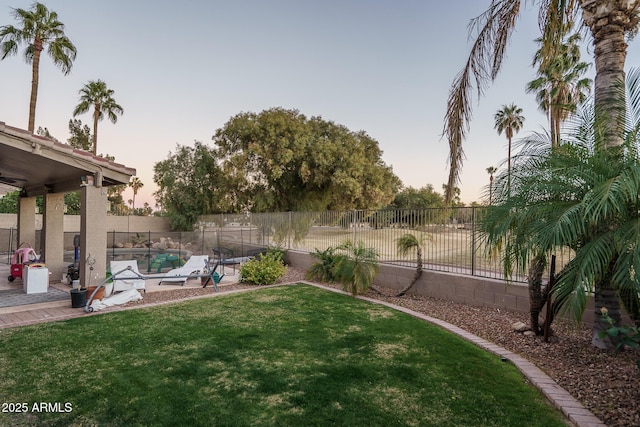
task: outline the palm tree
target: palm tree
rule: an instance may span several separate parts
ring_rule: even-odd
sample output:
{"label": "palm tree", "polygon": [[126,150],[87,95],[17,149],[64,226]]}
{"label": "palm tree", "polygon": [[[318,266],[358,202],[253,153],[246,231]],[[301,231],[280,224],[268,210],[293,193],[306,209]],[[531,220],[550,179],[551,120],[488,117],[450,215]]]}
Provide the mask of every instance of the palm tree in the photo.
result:
{"label": "palm tree", "polygon": [[489,205],[493,204],[492,203],[493,195],[493,185],[494,175],[497,171],[496,167],[491,166],[486,169],[487,173],[490,175],[489,192]]}
{"label": "palm tree", "polygon": [[88,112],[91,106],[94,106],[93,119],[93,144],[92,151],[94,155],[97,153],[98,127],[98,122],[102,120],[106,114],[110,121],[115,124],[117,121],[117,116],[123,114],[123,110],[121,106],[117,104],[113,97],[114,91],[108,88],[105,82],[100,79],[95,81],[90,81],[79,91],[80,97],[80,102],[75,108],[73,112],[73,117]]}
{"label": "palm tree", "polygon": [[338,255],[335,262],[334,277],[342,284],[345,291],[349,292],[353,295],[360,294],[364,294],[367,290],[371,286],[376,275],[379,270],[378,255],[375,249],[365,247],[361,241],[355,244],[349,240],[336,248]]}
{"label": "palm tree", "polygon": [[416,270],[414,276],[408,285],[395,295],[397,297],[404,296],[415,284],[422,274],[423,270],[422,247],[422,239],[418,239],[414,234],[408,233],[398,238],[396,242],[398,253],[403,256],[414,250],[416,251]]}
{"label": "palm tree", "polygon": [[[614,83],[624,80],[624,66],[627,47],[626,36],[635,34],[640,20],[640,0],[621,1],[614,0],[533,0],[540,6],[539,23],[543,30],[542,57],[547,58],[554,57],[562,35],[574,22],[580,10],[582,18],[593,37],[596,75],[595,80],[595,103],[599,112],[607,117],[607,137],[604,141],[606,147],[622,145],[619,136],[623,125],[622,112],[611,108],[616,105]],[[449,94],[443,134],[448,140],[450,149],[449,156],[450,163],[447,189],[453,189],[458,184],[464,156],[462,144],[466,136],[472,112],[473,91],[477,90],[481,96],[487,83],[496,79],[510,38],[520,14],[521,0],[492,0],[487,10],[470,22],[470,33],[478,34],[463,70],[456,76]],[[446,205],[451,201],[452,194],[449,190],[445,195]]]}
{"label": "palm tree", "polygon": [[522,115],[522,109],[518,107],[513,103],[510,106],[504,105],[501,110],[500,110],[494,115],[495,125],[499,135],[504,131],[505,135],[508,140],[508,156],[507,160],[508,164],[507,168],[507,172],[509,175],[511,168],[511,159],[512,137],[521,129],[525,119]]}
{"label": "palm tree", "polygon": [[132,188],[133,194],[132,204],[132,208],[135,212],[135,200],[138,190],[144,186],[143,182],[137,177],[135,176],[130,179],[128,186]]}
{"label": "palm tree", "polygon": [[64,32],[64,24],[59,21],[57,13],[53,11],[49,11],[46,6],[41,3],[34,3],[30,10],[18,9],[13,9],[13,17],[21,23],[21,27],[7,26],[0,27],[0,59],[4,60],[8,56],[16,54],[20,44],[27,44],[23,54],[27,62],[32,65],[32,79],[29,112],[28,130],[33,133],[35,128],[35,118],[39,79],[39,69],[41,53],[46,48],[55,65],[59,67],[65,75],[69,74],[76,56],[76,48],[67,37]]}
{"label": "palm tree", "polygon": [[[569,37],[559,45],[555,56],[548,58],[544,58],[542,48],[537,51],[534,57],[534,65],[539,64],[538,77],[527,84],[526,92],[535,92],[540,110],[547,114],[550,126],[551,140],[554,147],[559,145],[561,124],[568,118],[569,114],[575,112],[578,105],[584,103],[592,83],[592,79],[580,77],[588,70],[589,64],[580,61],[580,34],[576,33]],[[542,44],[544,38],[540,37],[537,41]]]}
{"label": "palm tree", "polygon": [[[505,273],[508,277],[517,269],[524,269],[529,262],[540,262],[539,268],[544,268],[543,254],[558,248],[567,247],[575,251],[575,255],[559,273],[552,293],[554,311],[566,311],[579,320],[584,311],[589,293],[596,293],[596,320],[601,307],[607,307],[610,316],[620,322],[619,297],[634,321],[640,321],[638,309],[640,290],[640,251],[636,248],[640,238],[640,198],[640,69],[633,69],[628,78],[627,126],[618,138],[624,142],[619,150],[601,149],[607,137],[607,117],[593,108],[587,109],[577,120],[566,142],[554,148],[543,135],[535,135],[529,138],[517,158],[512,176],[516,184],[510,195],[506,175],[498,175],[496,190],[498,203],[487,211],[481,222],[481,234],[489,250],[502,249]],[[604,347],[599,332],[608,325],[596,321],[592,343]],[[619,104],[624,104],[625,94],[618,87]]]}

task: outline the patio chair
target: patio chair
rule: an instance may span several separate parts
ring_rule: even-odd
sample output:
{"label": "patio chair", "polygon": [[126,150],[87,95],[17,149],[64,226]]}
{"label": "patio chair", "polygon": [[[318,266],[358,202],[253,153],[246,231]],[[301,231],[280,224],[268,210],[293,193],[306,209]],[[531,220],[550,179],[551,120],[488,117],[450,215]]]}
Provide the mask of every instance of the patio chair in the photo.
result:
{"label": "patio chair", "polygon": [[186,263],[181,267],[172,269],[164,275],[159,284],[168,283],[174,284],[181,283],[183,286],[189,278],[199,277],[204,270],[209,258],[208,255],[195,255],[190,257]]}
{"label": "patio chair", "polygon": [[111,261],[110,264],[111,277],[113,281],[113,292],[125,291],[130,289],[143,290],[146,294],[145,279],[139,272],[136,260],[124,260],[122,261]]}

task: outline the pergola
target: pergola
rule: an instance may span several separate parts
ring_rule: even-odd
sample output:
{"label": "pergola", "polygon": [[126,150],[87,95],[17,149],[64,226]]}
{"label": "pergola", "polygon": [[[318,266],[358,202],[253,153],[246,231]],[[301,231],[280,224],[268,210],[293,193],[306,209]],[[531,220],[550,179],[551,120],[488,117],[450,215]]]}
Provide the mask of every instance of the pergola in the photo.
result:
{"label": "pergola", "polygon": [[91,275],[100,280],[105,277],[107,240],[106,219],[108,207],[106,187],[128,183],[131,176],[136,174],[135,170],[65,144],[32,134],[25,130],[12,127],[0,121],[0,195],[12,190],[20,189],[17,230],[19,242],[35,242],[36,228],[36,196],[44,196],[41,247],[35,249],[41,251],[41,257],[53,277],[59,278],[65,270],[64,255],[64,192],[81,190],[80,271],[81,284],[89,283]]}

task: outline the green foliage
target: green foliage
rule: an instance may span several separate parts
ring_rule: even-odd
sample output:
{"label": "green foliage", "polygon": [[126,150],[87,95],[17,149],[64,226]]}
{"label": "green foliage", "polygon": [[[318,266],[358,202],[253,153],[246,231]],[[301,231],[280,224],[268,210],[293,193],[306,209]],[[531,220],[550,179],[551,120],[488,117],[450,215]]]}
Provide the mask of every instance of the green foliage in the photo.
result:
{"label": "green foliage", "polygon": [[320,262],[313,264],[307,272],[306,277],[310,280],[317,280],[332,283],[338,281],[335,275],[336,263],[339,257],[336,253],[336,249],[333,247],[329,247],[323,251],[321,251],[316,248],[314,253],[310,255],[320,260]]}
{"label": "green foliage", "polygon": [[[608,311],[605,307],[601,307],[601,320],[609,327],[605,330],[600,332],[600,338],[608,338],[615,343],[616,349],[621,350],[626,346],[635,349],[640,348],[640,328],[636,326],[623,325],[621,326],[616,325],[615,320],[608,315]],[[638,369],[640,367],[640,358],[637,362]]]}
{"label": "green foliage", "polygon": [[338,282],[342,283],[344,291],[349,292],[353,295],[364,294],[373,283],[374,279],[379,270],[378,255],[374,248],[366,248],[361,240],[356,244],[350,241],[348,241],[337,247],[336,251],[338,255],[335,261],[334,275]]}
{"label": "green foliage", "polygon": [[228,179],[219,165],[219,156],[215,150],[200,142],[196,142],[193,147],[177,145],[175,154],[170,153],[168,158],[154,165],[154,181],[158,187],[155,196],[166,215],[171,218],[171,226],[173,230],[191,231],[199,216],[206,214],[228,212],[232,206],[225,187],[233,181]]}
{"label": "green foliage", "polygon": [[315,117],[309,119],[295,110],[275,108],[257,113],[242,113],[233,117],[214,135],[213,140],[222,159],[229,196],[233,201],[235,210],[258,212],[327,210],[373,208],[384,206],[390,202],[400,183],[390,168],[383,163],[378,143],[364,132],[352,132],[343,126]]}
{"label": "green foliage", "polygon": [[16,190],[11,192],[7,193],[0,198],[0,213],[18,213],[18,206],[20,191]]}
{"label": "green foliage", "polygon": [[92,151],[92,144],[93,144],[89,126],[85,124],[84,125],[80,119],[70,119],[68,125],[69,132],[70,136],[67,140],[68,144],[75,148],[80,149],[87,151]]}
{"label": "green foliage", "polygon": [[413,209],[436,208],[440,208],[444,207],[444,197],[440,194],[436,192],[431,184],[429,184],[421,188],[417,189],[411,186],[402,188],[401,191],[397,193],[391,205],[392,208],[397,209]]}
{"label": "green foliage", "polygon": [[83,86],[80,90],[80,101],[73,111],[73,117],[88,112],[93,106],[93,128],[94,132],[93,136],[92,151],[95,156],[97,152],[98,122],[107,117],[114,125],[117,121],[117,117],[122,115],[124,112],[123,108],[113,99],[114,90],[108,88],[105,82],[100,79],[95,81],[90,81]]}
{"label": "green foliage", "polygon": [[[640,68],[629,72],[629,101],[627,129],[621,136],[623,146],[607,148],[604,116],[588,107],[577,118],[562,144],[554,149],[545,135],[535,135],[526,139],[512,170],[510,186],[508,174],[503,173],[498,176],[493,207],[488,208],[481,219],[482,238],[487,244],[488,251],[501,251],[507,278],[516,270],[525,271],[532,258],[562,247],[575,249],[575,255],[559,274],[553,292],[556,309],[569,312],[577,321],[582,317],[589,293],[597,289],[612,288],[636,299],[640,293],[640,251],[636,250],[640,238],[640,229],[637,225],[640,220],[640,158],[638,154],[638,143],[640,139]],[[624,91],[620,87],[619,102],[624,103]],[[596,292],[596,300],[602,297],[603,292]]]}
{"label": "green foliage", "polygon": [[286,271],[286,267],[284,264],[281,253],[277,251],[269,251],[264,255],[260,254],[242,265],[239,272],[241,282],[259,285],[269,285],[273,284],[279,279],[285,275]]}

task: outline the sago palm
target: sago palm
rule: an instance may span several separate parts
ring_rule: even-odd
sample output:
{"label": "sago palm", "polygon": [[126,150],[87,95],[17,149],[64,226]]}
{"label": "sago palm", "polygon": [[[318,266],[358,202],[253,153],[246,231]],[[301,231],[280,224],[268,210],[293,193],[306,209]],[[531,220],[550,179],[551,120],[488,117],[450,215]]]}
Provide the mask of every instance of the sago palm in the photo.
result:
{"label": "sago palm", "polygon": [[114,91],[108,88],[105,82],[100,79],[95,81],[89,81],[83,88],[79,90],[80,98],[80,102],[75,108],[73,112],[74,117],[87,112],[92,107],[94,108],[93,117],[93,138],[92,151],[94,155],[97,153],[98,127],[98,122],[102,120],[106,115],[111,122],[115,124],[119,116],[123,115],[123,109],[113,98]]}
{"label": "sago palm", "polygon": [[21,23],[21,27],[7,26],[0,27],[0,59],[16,54],[20,45],[25,44],[24,57],[27,63],[32,65],[32,77],[28,124],[28,130],[33,133],[35,128],[35,117],[39,83],[39,65],[42,51],[46,49],[47,54],[51,57],[55,65],[59,67],[65,75],[69,74],[76,56],[76,49],[64,32],[64,24],[58,20],[58,16],[56,12],[48,10],[44,4],[35,2],[29,10],[18,8],[13,10],[13,17]]}
{"label": "sago palm", "polygon": [[[559,273],[552,294],[555,312],[566,312],[579,321],[584,312],[589,295],[594,294],[596,322],[593,339],[594,345],[603,346],[609,344],[601,341],[599,331],[606,326],[599,322],[603,305],[609,310],[609,315],[620,323],[619,297],[633,319],[639,321],[638,307],[640,292],[640,278],[636,273],[640,268],[640,161],[638,154],[640,133],[640,68],[630,71],[627,83],[627,123],[620,136],[624,144],[617,148],[603,149],[607,138],[605,118],[595,108],[586,109],[576,120],[564,143],[552,149],[547,138],[538,134],[525,140],[523,149],[516,159],[512,173],[513,187],[510,195],[505,174],[497,176],[496,195],[496,206],[489,208],[481,221],[482,237],[490,250],[502,251],[505,273],[508,277],[517,269],[524,271],[530,262],[543,259],[545,253],[565,247],[573,249],[576,254]],[[620,105],[624,103],[625,96],[619,84],[618,91]]]}
{"label": "sago palm", "polygon": [[343,289],[353,295],[364,294],[373,283],[375,277],[379,270],[378,255],[375,249],[366,247],[362,241],[355,243],[348,241],[336,248],[337,258],[335,264],[334,277],[343,285]]}

